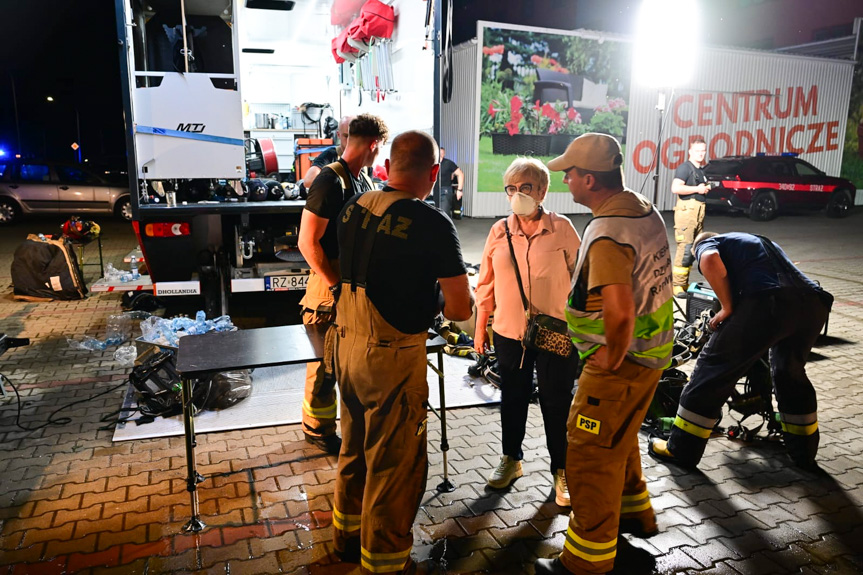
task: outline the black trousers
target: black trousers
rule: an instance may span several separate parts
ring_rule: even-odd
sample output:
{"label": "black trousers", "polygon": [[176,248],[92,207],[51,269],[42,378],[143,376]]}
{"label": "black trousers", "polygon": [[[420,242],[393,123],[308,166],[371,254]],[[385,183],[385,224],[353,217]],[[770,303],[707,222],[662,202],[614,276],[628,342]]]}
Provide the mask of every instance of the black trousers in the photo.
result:
{"label": "black trousers", "polygon": [[722,407],[739,379],[745,375],[753,365],[769,351],[772,378],[780,415],[783,422],[783,439],[792,458],[801,463],[812,460],[817,452],[819,439],[817,428],[817,401],[814,389],[805,372],[806,361],[829,314],[832,297],[824,291],[821,295],[813,291],[785,288],[755,297],[745,298],[737,303],[732,314],[711,337],[699,355],[689,383],[684,387],[674,425],[669,440],[668,449],[681,461],[695,465],[703,456],[710,430],[721,417]]}
{"label": "black trousers", "polygon": [[441,185],[440,211],[452,218],[452,212],[454,197],[453,186],[445,186]]}
{"label": "black trousers", "polygon": [[542,412],[547,446],[550,456],[552,472],[565,468],[567,444],[567,420],[573,397],[578,365],[578,355],[574,350],[568,359],[555,354],[523,349],[521,341],[507,338],[495,332],[493,338],[501,379],[501,405],[502,453],[517,460],[523,459],[522,444],[525,434],[529,405],[533,389],[533,374],[535,366],[538,381],[540,408]]}

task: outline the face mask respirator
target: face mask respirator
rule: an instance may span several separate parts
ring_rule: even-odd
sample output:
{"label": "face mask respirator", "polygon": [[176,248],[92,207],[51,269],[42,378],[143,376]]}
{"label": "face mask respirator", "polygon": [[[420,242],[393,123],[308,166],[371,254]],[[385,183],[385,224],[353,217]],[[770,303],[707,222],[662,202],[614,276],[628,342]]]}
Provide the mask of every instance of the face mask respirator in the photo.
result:
{"label": "face mask respirator", "polygon": [[511,206],[513,213],[519,216],[527,216],[533,213],[536,209],[538,205],[538,202],[530,196],[517,191],[510,199]]}

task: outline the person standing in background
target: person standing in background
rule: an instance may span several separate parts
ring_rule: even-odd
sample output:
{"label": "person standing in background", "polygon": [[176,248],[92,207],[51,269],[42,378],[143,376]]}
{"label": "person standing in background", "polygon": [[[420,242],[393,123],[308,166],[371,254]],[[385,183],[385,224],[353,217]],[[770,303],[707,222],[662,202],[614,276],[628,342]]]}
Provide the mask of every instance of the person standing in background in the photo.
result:
{"label": "person standing in background", "polygon": [[453,161],[445,157],[445,148],[441,147],[440,150],[441,159],[440,164],[440,187],[441,191],[440,206],[440,210],[448,216],[454,219],[461,219],[461,200],[463,195],[464,173]]}
{"label": "person standing in background", "polygon": [[322,169],[328,165],[338,160],[343,154],[349,138],[349,129],[350,123],[353,119],[353,116],[345,116],[339,121],[337,132],[337,145],[329,148],[317,156],[303,178],[302,182],[306,190],[310,189],[315,179]]}
{"label": "person standing in background", "polygon": [[702,137],[696,137],[691,141],[688,153],[688,160],[679,166],[675,172],[671,187],[672,193],[678,197],[674,210],[674,220],[675,240],[677,247],[673,266],[673,292],[676,297],[685,298],[689,280],[690,269],[694,259],[691,252],[692,245],[695,237],[702,232],[706,206],[705,197],[710,190],[703,168],[706,163],[707,144]]}

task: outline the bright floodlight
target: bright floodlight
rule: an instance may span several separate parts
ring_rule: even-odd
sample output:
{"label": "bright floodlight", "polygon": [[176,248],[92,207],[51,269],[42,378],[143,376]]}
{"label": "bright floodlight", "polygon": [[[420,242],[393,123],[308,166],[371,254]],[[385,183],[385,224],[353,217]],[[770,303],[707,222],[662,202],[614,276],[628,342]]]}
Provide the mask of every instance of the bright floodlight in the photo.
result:
{"label": "bright floodlight", "polygon": [[701,37],[699,17],[696,0],[643,0],[640,12],[633,64],[636,77],[643,84],[658,87],[671,87],[678,86],[688,81],[695,67],[699,42]]}

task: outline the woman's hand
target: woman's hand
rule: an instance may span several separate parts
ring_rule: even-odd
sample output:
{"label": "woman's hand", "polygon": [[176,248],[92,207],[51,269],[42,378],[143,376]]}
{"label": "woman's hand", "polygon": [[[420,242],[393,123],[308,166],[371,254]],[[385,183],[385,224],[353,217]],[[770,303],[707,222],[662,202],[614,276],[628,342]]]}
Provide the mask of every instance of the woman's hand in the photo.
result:
{"label": "woman's hand", "polygon": [[490,348],[488,335],[487,330],[484,329],[476,331],[474,338],[474,349],[478,354],[483,355],[487,354]]}

